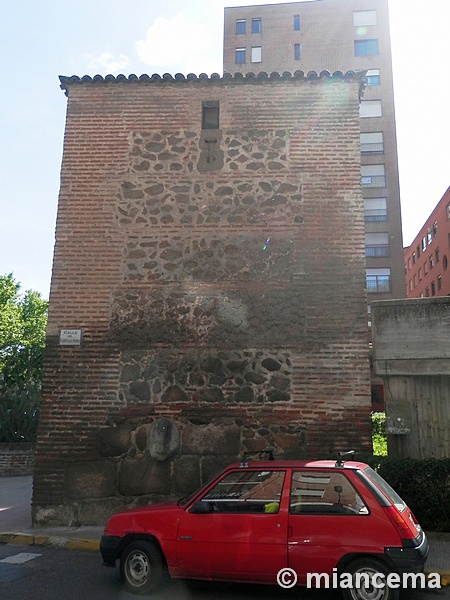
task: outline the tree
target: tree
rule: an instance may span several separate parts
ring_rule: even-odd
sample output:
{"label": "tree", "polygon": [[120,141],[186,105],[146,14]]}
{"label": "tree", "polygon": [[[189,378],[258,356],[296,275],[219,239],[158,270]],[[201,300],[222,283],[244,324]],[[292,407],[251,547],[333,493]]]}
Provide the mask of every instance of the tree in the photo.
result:
{"label": "tree", "polygon": [[48,302],[37,292],[29,290],[21,297],[20,292],[20,284],[14,280],[13,274],[0,276],[0,378],[4,384],[8,386],[17,385],[22,386],[27,383],[40,384],[41,382],[47,320]]}
{"label": "tree", "polygon": [[39,293],[31,290],[20,296],[20,284],[15,281],[12,274],[0,276],[0,442],[31,442],[35,439],[39,410],[47,318],[48,302],[42,299]]}

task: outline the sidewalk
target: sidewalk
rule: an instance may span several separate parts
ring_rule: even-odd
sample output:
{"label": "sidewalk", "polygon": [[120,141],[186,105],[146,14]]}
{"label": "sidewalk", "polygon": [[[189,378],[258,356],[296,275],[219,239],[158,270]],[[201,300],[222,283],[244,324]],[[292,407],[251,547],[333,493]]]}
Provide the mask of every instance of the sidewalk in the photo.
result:
{"label": "sidewalk", "polygon": [[71,527],[32,527],[31,515],[32,476],[21,476],[5,477],[1,476],[0,481],[0,543],[5,543],[25,545],[46,545],[99,552],[99,544],[103,531],[103,527],[99,526]]}
{"label": "sidewalk", "polygon": [[[71,527],[50,527],[46,528],[32,527],[31,512],[32,476],[18,476],[14,477],[0,477],[0,543],[4,543],[28,545],[47,545],[82,550],[99,551],[99,542],[103,532],[103,527],[99,526]],[[443,585],[450,585],[450,533],[439,533],[427,532],[430,545],[430,551],[425,570],[426,573],[437,573],[441,575]]]}

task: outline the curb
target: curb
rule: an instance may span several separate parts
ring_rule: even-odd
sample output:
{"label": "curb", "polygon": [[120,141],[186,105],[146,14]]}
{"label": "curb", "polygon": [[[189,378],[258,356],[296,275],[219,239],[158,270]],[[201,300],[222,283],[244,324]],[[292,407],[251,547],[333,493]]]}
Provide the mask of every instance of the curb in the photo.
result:
{"label": "curb", "polygon": [[423,573],[427,576],[431,574],[432,573],[437,573],[440,577],[441,586],[446,587],[450,585],[450,570],[446,569],[442,569],[436,568],[437,569],[429,568],[425,568]]}
{"label": "curb", "polygon": [[80,550],[98,552],[100,541],[95,539],[69,538],[61,536],[41,535],[37,535],[22,533],[0,533],[0,543],[9,544],[36,546],[50,546],[64,548],[74,550]]}

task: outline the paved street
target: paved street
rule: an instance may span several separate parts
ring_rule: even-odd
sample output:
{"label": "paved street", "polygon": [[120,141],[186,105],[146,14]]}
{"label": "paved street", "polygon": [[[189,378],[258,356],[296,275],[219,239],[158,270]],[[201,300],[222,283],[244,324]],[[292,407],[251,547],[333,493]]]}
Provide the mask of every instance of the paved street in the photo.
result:
{"label": "paved street", "polygon": [[[39,600],[119,600],[130,600],[138,597],[126,592],[120,582],[118,570],[102,566],[100,555],[92,552],[72,551],[63,548],[9,545],[0,545],[0,599],[5,600],[28,600],[33,597]],[[301,598],[305,600],[332,600],[341,598],[338,590],[311,590],[300,588],[285,591],[277,586],[266,586],[215,584],[180,581],[167,581],[160,592],[151,596],[155,600],[246,600],[290,600]],[[408,591],[402,595],[404,600],[450,600],[450,587],[439,590]]]}

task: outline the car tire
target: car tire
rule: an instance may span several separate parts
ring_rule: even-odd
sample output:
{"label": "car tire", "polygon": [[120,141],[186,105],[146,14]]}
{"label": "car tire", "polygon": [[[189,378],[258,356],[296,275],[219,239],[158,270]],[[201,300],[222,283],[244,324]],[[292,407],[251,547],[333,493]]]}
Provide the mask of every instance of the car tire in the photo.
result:
{"label": "car tire", "polygon": [[380,561],[368,557],[355,560],[348,565],[344,570],[345,573],[351,574],[353,582],[353,587],[340,587],[344,600],[398,600],[400,593],[400,589],[391,588],[387,586],[378,589],[370,585],[366,587],[363,586],[359,588],[355,585],[357,574],[363,575],[367,574],[369,581],[376,573],[382,573],[385,579],[391,571]]}
{"label": "car tire", "polygon": [[159,550],[153,543],[145,541],[139,540],[129,544],[123,552],[120,561],[120,575],[128,591],[137,594],[147,594],[155,590],[160,583],[163,571],[163,563],[161,554]]}

